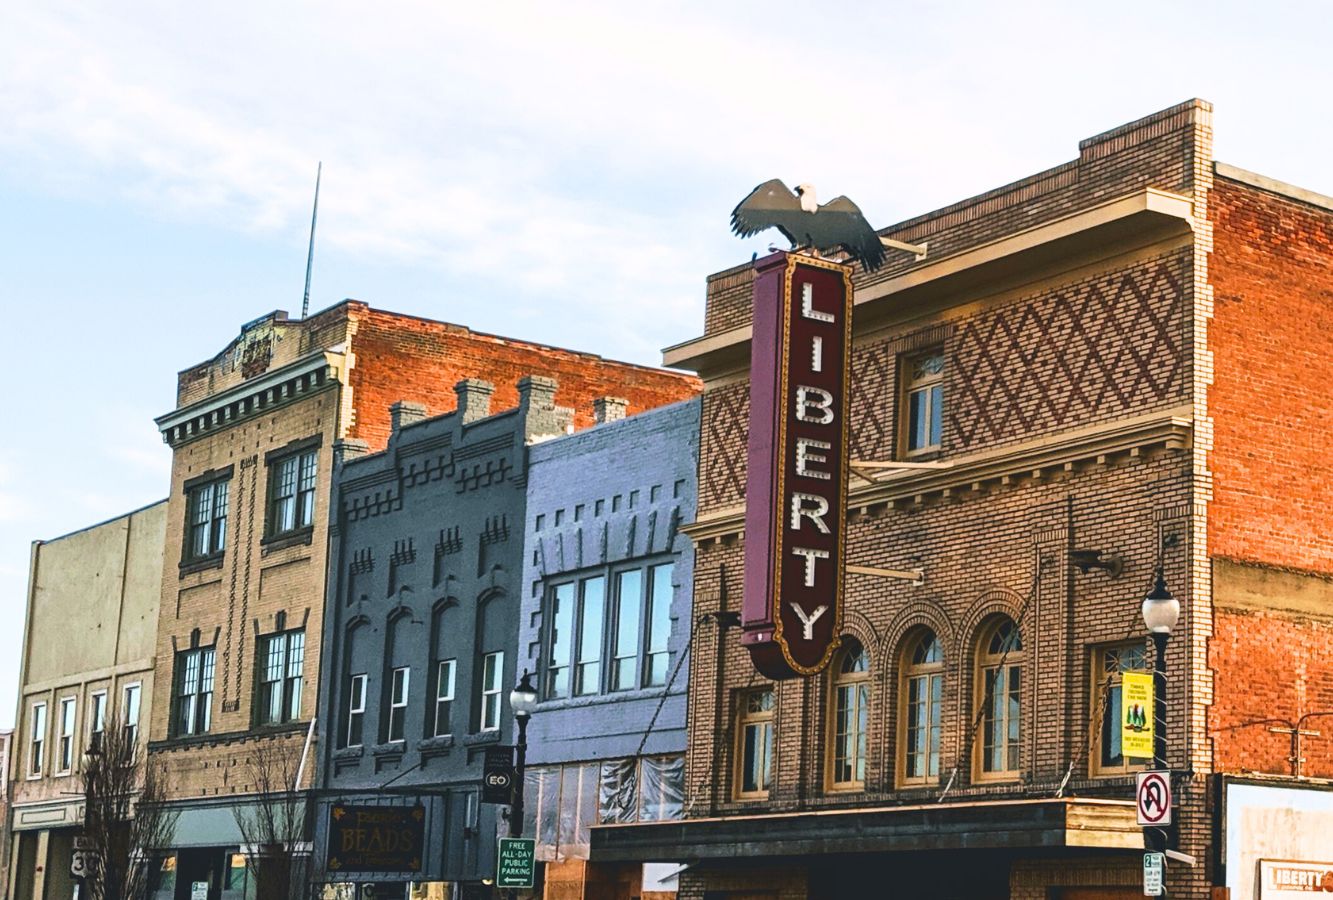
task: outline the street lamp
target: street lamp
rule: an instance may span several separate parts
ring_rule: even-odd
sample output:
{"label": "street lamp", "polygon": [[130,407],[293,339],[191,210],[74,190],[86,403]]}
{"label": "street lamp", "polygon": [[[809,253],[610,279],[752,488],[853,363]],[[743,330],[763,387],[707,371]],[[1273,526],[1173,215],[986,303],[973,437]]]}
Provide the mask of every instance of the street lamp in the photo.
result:
{"label": "street lamp", "polygon": [[[1155,645],[1154,674],[1154,745],[1153,768],[1157,771],[1167,771],[1166,745],[1166,650],[1171,631],[1177,622],[1180,614],[1180,603],[1168,590],[1165,583],[1162,564],[1158,563],[1154,585],[1142,602],[1142,616]],[[1158,849],[1165,849],[1165,838]]]}
{"label": "street lamp", "polygon": [[531,674],[525,669],[519,682],[510,694],[510,703],[517,726],[515,777],[516,783],[510,810],[509,833],[510,837],[521,837],[524,808],[524,788],[526,753],[526,730],[528,721],[536,707],[538,698],[537,692],[531,681]]}

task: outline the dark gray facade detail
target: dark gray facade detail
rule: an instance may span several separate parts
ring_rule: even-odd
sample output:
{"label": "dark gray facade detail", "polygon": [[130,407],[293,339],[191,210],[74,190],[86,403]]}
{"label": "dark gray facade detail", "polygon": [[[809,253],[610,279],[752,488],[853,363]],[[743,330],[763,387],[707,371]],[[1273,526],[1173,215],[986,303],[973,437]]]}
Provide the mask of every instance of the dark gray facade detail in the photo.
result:
{"label": "dark gray facade detail", "polygon": [[[326,881],[476,881],[493,876],[498,807],[479,803],[484,748],[514,742],[508,695],[516,680],[519,600],[529,444],[566,431],[572,412],[554,406],[555,381],[531,376],[519,381],[520,407],[489,416],[490,385],[473,379],[458,384],[459,411],[429,419],[413,404],[394,405],[394,430],[386,451],[367,457],[353,441],[342,444],[335,479],[329,586],[320,693],[320,802],[316,817],[315,870]],[[427,839],[419,873],[330,872],[326,852],[329,808],[336,804],[412,806],[425,806]]]}
{"label": "dark gray facade detail", "polygon": [[586,858],[587,827],[598,822],[678,817],[686,736],[687,651],[691,627],[692,544],[680,527],[694,520],[700,403],[692,400],[621,419],[602,413],[602,425],[530,448],[528,469],[518,669],[535,672],[541,700],[528,725],[527,834],[537,834],[539,859]]}

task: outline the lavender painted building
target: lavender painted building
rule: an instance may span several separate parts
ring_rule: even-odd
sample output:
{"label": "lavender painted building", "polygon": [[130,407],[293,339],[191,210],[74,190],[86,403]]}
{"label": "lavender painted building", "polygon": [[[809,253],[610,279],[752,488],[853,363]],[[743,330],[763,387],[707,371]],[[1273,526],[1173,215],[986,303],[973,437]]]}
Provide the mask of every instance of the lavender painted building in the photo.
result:
{"label": "lavender painted building", "polygon": [[623,418],[624,406],[610,399],[599,402],[598,426],[529,449],[518,667],[535,672],[541,700],[530,721],[524,834],[538,837],[538,859],[546,863],[547,896],[554,882],[584,878],[582,865],[561,865],[587,859],[589,829],[593,824],[676,818],[682,815],[687,686],[693,552],[689,538],[679,529],[694,518],[700,403],[693,400]]}

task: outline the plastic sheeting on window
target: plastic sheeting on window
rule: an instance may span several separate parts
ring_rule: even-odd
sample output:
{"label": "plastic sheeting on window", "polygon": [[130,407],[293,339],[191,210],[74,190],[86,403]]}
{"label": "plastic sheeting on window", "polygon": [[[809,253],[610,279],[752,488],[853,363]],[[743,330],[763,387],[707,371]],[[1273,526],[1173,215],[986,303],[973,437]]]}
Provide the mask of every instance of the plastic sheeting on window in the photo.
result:
{"label": "plastic sheeting on window", "polygon": [[679,819],[683,817],[684,785],[684,757],[671,757],[641,758],[640,763],[640,792],[639,821],[657,821]]}
{"label": "plastic sheeting on window", "polygon": [[629,823],[637,820],[638,790],[637,766],[634,759],[611,760],[602,764],[599,800],[599,821],[604,824],[613,823]]}
{"label": "plastic sheeting on window", "polygon": [[557,859],[561,771],[559,767],[528,768],[525,772],[524,814],[523,833],[536,837],[536,858],[541,861],[552,861]]}

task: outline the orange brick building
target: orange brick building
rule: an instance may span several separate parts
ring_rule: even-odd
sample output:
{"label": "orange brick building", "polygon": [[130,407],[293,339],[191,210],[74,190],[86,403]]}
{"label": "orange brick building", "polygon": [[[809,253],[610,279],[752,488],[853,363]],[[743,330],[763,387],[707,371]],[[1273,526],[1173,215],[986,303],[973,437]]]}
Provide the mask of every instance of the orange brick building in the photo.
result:
{"label": "orange brick building", "polygon": [[[1251,898],[1274,858],[1333,864],[1333,793],[1309,789],[1317,778],[1333,779],[1333,716],[1333,678],[1333,530],[1322,488],[1333,476],[1326,433],[1332,418],[1333,200],[1213,161],[1210,104],[1193,100],[1080,142],[1078,159],[880,232],[929,249],[923,260],[898,252],[874,275],[856,271],[847,544],[843,648],[823,675],[771,683],[758,674],[732,627],[742,594],[752,265],[710,277],[703,337],[666,350],[666,364],[696,370],[704,380],[695,573],[686,822],[594,828],[593,863],[679,859],[681,898],[1127,898],[1140,896],[1143,841],[1133,808],[1134,773],[1149,761],[1125,756],[1120,746],[1121,676],[1154,663],[1139,607],[1157,566],[1184,610],[1168,644],[1168,763],[1176,773],[1176,847],[1195,861],[1168,863],[1170,896]],[[1305,715],[1301,749],[1291,760],[1292,730]]]}
{"label": "orange brick building", "polygon": [[[515,385],[523,375],[551,376],[560,382],[553,402],[576,409],[575,426],[589,424],[594,399],[609,395],[626,398],[631,413],[695,395],[700,387],[690,376],[605,360],[596,356],[473,332],[458,326],[377,310],[361,302],[347,301],[298,322],[276,312],[250,323],[218,356],[180,373],[177,408],[157,420],[173,456],[157,646],[150,751],[167,769],[171,797],[179,812],[174,847],[163,857],[154,890],[157,900],[183,900],[206,892],[209,900],[248,896],[245,822],[256,822],[256,791],[311,784],[315,756],[309,745],[316,702],[325,591],[329,487],[336,445],[353,440],[359,449],[383,450],[392,428],[392,404],[409,400],[412,413],[442,414],[455,408],[457,382],[478,377],[496,384],[493,411],[517,407]],[[302,832],[283,839],[295,847],[309,836]]]}

